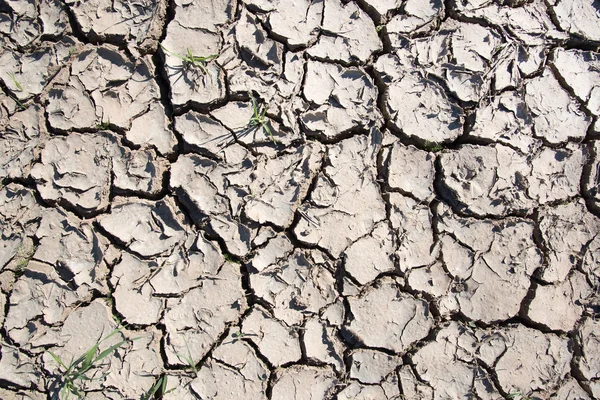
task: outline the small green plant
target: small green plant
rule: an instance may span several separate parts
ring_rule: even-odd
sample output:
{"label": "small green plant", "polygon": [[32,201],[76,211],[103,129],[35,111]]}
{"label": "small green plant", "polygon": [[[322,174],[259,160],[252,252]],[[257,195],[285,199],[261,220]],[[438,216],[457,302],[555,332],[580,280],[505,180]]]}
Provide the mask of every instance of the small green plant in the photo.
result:
{"label": "small green plant", "polygon": [[443,145],[439,143],[435,142],[433,142],[425,141],[424,146],[425,150],[431,152],[438,152],[444,149]]}
{"label": "small green plant", "polygon": [[251,334],[240,331],[236,331],[238,332],[233,332],[231,335],[232,341],[227,343],[235,343],[239,340],[250,337],[256,337],[259,335],[255,334]]}
{"label": "small green plant", "polygon": [[184,336],[184,340],[186,345],[187,353],[187,355],[183,355],[179,353],[177,353],[177,357],[188,365],[189,370],[191,370],[195,378],[198,374],[198,370],[195,363],[194,363],[187,341]]}
{"label": "small green plant", "polygon": [[509,399],[522,400],[534,400],[532,397],[525,395],[521,392],[518,390],[515,391],[510,393],[509,392],[508,397]]}
{"label": "small green plant", "polygon": [[14,73],[8,72],[7,73],[7,74],[11,79],[19,91],[23,91],[24,90],[20,83],[19,82],[16,78]]}
{"label": "small green plant", "polygon": [[107,130],[109,129],[111,124],[110,119],[106,120],[108,121],[103,121],[99,122],[96,126],[97,129],[102,130]]}
{"label": "small green plant", "polygon": [[258,129],[262,127],[267,133],[273,142],[274,144],[278,144],[274,137],[267,118],[266,115],[267,108],[263,104],[262,111],[260,108],[255,98],[251,92],[248,92],[252,103],[253,109],[253,115],[249,121],[248,126],[253,129]]}
{"label": "small green plant", "polygon": [[240,263],[232,254],[228,253],[224,253],[223,256],[224,260],[228,262],[238,264]]}
{"label": "small green plant", "polygon": [[219,56],[216,54],[210,55],[205,57],[193,55],[191,48],[187,48],[187,54],[183,55],[173,52],[167,49],[161,44],[161,48],[166,52],[182,60],[184,64],[184,67],[194,66],[200,68],[203,74],[207,75],[209,72],[207,68],[207,63],[211,60],[216,58]]}
{"label": "small green plant", "polygon": [[16,259],[15,272],[17,276],[21,276],[25,271],[26,267],[33,257],[38,247],[34,245],[30,247],[26,245],[22,244],[17,251]]}
{"label": "small green plant", "polygon": [[175,388],[172,388],[166,391],[167,381],[167,376],[163,375],[152,387],[146,394],[142,395],[141,400],[148,400],[155,399],[162,396],[175,390]]}
{"label": "small green plant", "polygon": [[123,328],[118,328],[97,343],[85,353],[76,359],[71,361],[68,365],[55,354],[51,352],[48,352],[53,358],[63,369],[60,384],[60,398],[64,400],[74,396],[79,399],[83,398],[84,394],[82,390],[81,385],[86,381],[96,380],[104,378],[106,375],[97,378],[88,376],[89,372],[99,367],[102,360],[110,355],[117,349],[129,341],[125,340],[111,346],[98,354],[100,344],[120,332]]}

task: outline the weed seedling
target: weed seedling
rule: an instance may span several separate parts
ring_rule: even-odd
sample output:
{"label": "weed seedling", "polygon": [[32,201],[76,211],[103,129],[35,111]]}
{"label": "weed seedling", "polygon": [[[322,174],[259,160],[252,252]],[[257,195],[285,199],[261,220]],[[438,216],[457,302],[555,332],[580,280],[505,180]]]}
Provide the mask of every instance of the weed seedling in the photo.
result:
{"label": "weed seedling", "polygon": [[253,129],[258,129],[262,127],[267,133],[273,142],[274,144],[278,144],[274,137],[270,128],[268,120],[266,117],[267,108],[264,105],[261,111],[256,100],[250,91],[249,95],[252,102],[253,110],[253,115],[249,121],[248,126]]}
{"label": "weed seedling", "polygon": [[207,75],[209,72],[207,68],[207,64],[209,61],[218,57],[219,56],[215,54],[211,55],[205,57],[193,55],[191,48],[187,48],[187,54],[183,55],[173,52],[167,49],[161,44],[161,48],[166,52],[182,60],[185,68],[192,66],[199,67],[203,74]]}
{"label": "weed seedling", "polygon": [[110,119],[106,120],[108,121],[103,121],[99,122],[96,126],[97,129],[102,130],[107,130],[110,128],[111,122],[110,124]]}
{"label": "weed seedling", "polygon": [[7,72],[7,74],[11,79],[19,91],[23,91],[23,88],[16,78],[14,74],[15,73]]}
{"label": "weed seedling", "polygon": [[162,396],[175,390],[175,388],[172,388],[166,391],[167,381],[167,376],[165,375],[158,380],[148,392],[142,395],[141,400],[148,400],[155,399]]}
{"label": "weed seedling", "polygon": [[430,152],[434,152],[435,153],[440,151],[444,149],[443,145],[439,143],[435,142],[433,142],[425,141],[424,146],[425,150]]}
{"label": "weed seedling", "polygon": [[508,393],[508,398],[518,400],[533,400],[533,398],[529,396],[525,395],[518,390],[509,394]]}
{"label": "weed seedling", "polygon": [[26,110],[26,108],[22,102],[13,94],[9,92],[8,94],[9,96],[15,103],[20,110]]}
{"label": "weed seedling", "polygon": [[198,370],[195,363],[194,362],[192,357],[191,354],[187,340],[184,339],[186,346],[187,351],[187,355],[183,355],[179,353],[177,353],[178,358],[183,361],[187,363],[189,368],[192,372],[195,378],[198,374]]}
{"label": "weed seedling", "polygon": [[91,348],[77,359],[71,361],[68,366],[65,362],[52,352],[48,352],[58,364],[63,368],[60,386],[60,399],[68,399],[73,395],[80,399],[85,397],[80,385],[85,381],[97,380],[105,377],[106,375],[97,378],[87,376],[90,371],[99,367],[102,360],[107,357],[129,340],[124,340],[111,346],[98,354],[100,344],[120,332],[123,328],[118,328],[97,343]]}
{"label": "weed seedling", "polygon": [[222,254],[225,261],[232,263],[239,264],[240,262],[231,254],[226,252]]}
{"label": "weed seedling", "polygon": [[38,246],[34,246],[28,249],[27,246],[21,245],[18,250],[16,258],[17,262],[15,268],[15,272],[17,276],[22,276],[25,271],[26,267],[33,257]]}

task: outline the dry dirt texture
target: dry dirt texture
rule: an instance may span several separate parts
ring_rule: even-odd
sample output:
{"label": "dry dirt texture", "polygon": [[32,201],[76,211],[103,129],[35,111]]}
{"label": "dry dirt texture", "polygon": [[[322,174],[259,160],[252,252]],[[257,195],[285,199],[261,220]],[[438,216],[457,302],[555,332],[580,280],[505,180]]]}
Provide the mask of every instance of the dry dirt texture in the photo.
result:
{"label": "dry dirt texture", "polygon": [[[600,89],[600,2],[593,0],[0,0],[0,399],[61,399],[83,395],[89,399],[319,400],[600,399]],[[92,365],[78,376],[65,371],[73,360],[77,371],[88,360]],[[102,359],[77,360],[90,349]]]}

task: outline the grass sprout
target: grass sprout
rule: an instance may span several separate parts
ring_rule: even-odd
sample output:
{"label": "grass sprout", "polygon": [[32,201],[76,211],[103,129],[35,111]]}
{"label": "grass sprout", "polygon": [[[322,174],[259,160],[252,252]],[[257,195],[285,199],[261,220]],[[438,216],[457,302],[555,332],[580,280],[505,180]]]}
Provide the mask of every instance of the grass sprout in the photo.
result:
{"label": "grass sprout", "polygon": [[164,375],[156,382],[148,392],[141,396],[141,400],[149,400],[159,398],[166,394],[171,392],[175,390],[175,387],[168,390],[166,389],[167,385],[167,377],[168,376]]}
{"label": "grass sprout", "polygon": [[224,260],[231,263],[240,264],[240,261],[231,254],[229,253],[223,253],[223,256]]}
{"label": "grass sprout", "polygon": [[64,400],[74,396],[79,399],[83,398],[84,394],[81,388],[84,382],[88,381],[97,380],[104,378],[106,374],[100,377],[88,376],[91,371],[99,367],[102,360],[109,356],[120,347],[129,341],[127,339],[119,342],[98,353],[100,344],[120,332],[124,328],[118,328],[112,332],[93,346],[86,352],[76,359],[71,361],[68,366],[59,356],[51,352],[48,352],[54,359],[63,368],[60,386],[60,398]]}
{"label": "grass sprout", "polygon": [[265,105],[263,105],[261,110],[255,98],[251,92],[248,92],[252,103],[253,109],[253,115],[250,120],[248,124],[249,128],[258,129],[262,127],[267,133],[275,145],[277,142],[272,133],[266,114],[267,109]]}
{"label": "grass sprout", "polygon": [[109,118],[107,121],[105,121],[103,120],[98,123],[97,122],[96,128],[100,130],[106,130],[110,129],[111,123]]}
{"label": "grass sprout", "polygon": [[173,56],[178,58],[183,61],[185,67],[192,66],[198,67],[205,75],[209,74],[207,67],[207,63],[213,59],[217,58],[219,56],[217,54],[213,54],[208,56],[197,56],[193,55],[192,50],[189,48],[186,49],[186,54],[182,55],[171,51],[167,49],[161,44],[161,48],[166,52]]}
{"label": "grass sprout", "polygon": [[193,372],[195,378],[198,374],[198,370],[195,363],[194,362],[192,357],[191,354],[187,340],[184,339],[186,346],[187,351],[187,355],[183,355],[179,353],[177,353],[177,357],[188,365],[189,369]]}
{"label": "grass sprout", "polygon": [[508,398],[510,399],[521,400],[534,400],[532,397],[525,395],[521,392],[518,390],[514,392],[508,394]]}
{"label": "grass sprout", "polygon": [[247,333],[240,331],[236,331],[238,332],[233,332],[231,335],[231,341],[226,343],[235,343],[240,340],[245,338],[254,337],[258,337],[258,335],[257,334],[253,334]]}
{"label": "grass sprout", "polygon": [[7,74],[13,82],[17,88],[18,90],[22,92],[24,90],[23,88],[19,82],[16,78],[14,73],[8,72],[7,73]]}
{"label": "grass sprout", "polygon": [[18,276],[22,276],[27,266],[33,257],[37,249],[36,244],[30,247],[26,245],[22,244],[17,251],[16,260],[15,272]]}
{"label": "grass sprout", "polygon": [[434,152],[434,153],[442,151],[444,148],[442,144],[435,142],[433,142],[425,141],[424,146],[425,150],[430,152]]}

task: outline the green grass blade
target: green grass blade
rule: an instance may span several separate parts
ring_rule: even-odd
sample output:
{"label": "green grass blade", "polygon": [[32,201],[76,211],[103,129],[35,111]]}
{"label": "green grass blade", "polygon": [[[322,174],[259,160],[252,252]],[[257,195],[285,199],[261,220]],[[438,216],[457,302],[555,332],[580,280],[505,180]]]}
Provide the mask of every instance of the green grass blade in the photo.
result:
{"label": "green grass blade", "polygon": [[166,49],[161,43],[160,46],[163,50],[169,54],[182,60],[185,61],[186,59],[185,57],[171,51],[167,49]]}
{"label": "green grass blade", "polygon": [[110,333],[103,339],[98,343],[101,343],[109,339],[110,338],[123,330],[123,327],[120,327],[114,330]]}
{"label": "green grass blade", "polygon": [[87,369],[92,366],[93,362],[93,360],[98,350],[98,344],[96,344],[82,356],[83,358],[82,367],[84,368],[88,367]]}
{"label": "green grass blade", "polygon": [[259,113],[257,104],[255,99],[251,92],[249,92],[249,95],[252,103],[254,116],[253,117],[251,120],[252,121],[257,120],[259,117]]}
{"label": "green grass blade", "polygon": [[277,142],[273,135],[272,131],[268,125],[268,123],[265,123],[263,126],[264,129],[268,134],[270,138],[273,142],[275,144],[277,144]]}
{"label": "green grass blade", "polygon": [[103,359],[114,352],[114,351],[120,347],[124,344],[128,342],[128,340],[124,340],[120,342],[112,346],[111,346],[103,351],[93,360],[93,364]]}
{"label": "green grass blade", "polygon": [[167,377],[166,375],[162,377],[161,389],[161,393],[164,394],[166,393],[167,381]]}
{"label": "green grass blade", "polygon": [[63,363],[63,362],[59,357],[52,352],[48,351],[48,352],[53,358],[56,362],[66,370],[70,369]]}
{"label": "green grass blade", "polygon": [[18,89],[19,91],[23,91],[23,88],[18,81],[13,73],[8,72],[7,74],[11,79]]}
{"label": "green grass blade", "polygon": [[142,396],[142,400],[149,400],[154,397],[155,397],[156,393],[160,391],[163,395],[166,388],[166,376],[163,376],[155,383],[147,393]]}

